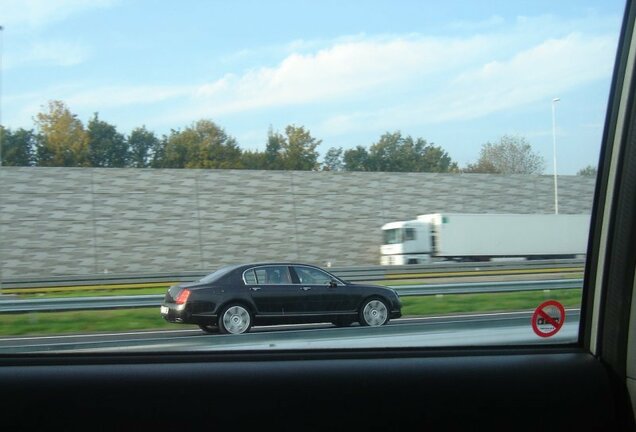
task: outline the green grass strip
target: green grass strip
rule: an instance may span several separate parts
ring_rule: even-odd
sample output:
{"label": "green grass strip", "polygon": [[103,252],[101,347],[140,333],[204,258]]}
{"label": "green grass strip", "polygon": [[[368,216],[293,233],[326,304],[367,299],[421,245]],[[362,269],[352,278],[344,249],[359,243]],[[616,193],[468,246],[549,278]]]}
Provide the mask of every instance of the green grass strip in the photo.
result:
{"label": "green grass strip", "polygon": [[454,313],[489,312],[517,311],[522,310],[533,310],[541,303],[546,300],[556,300],[562,303],[566,308],[579,307],[581,303],[581,289],[530,291],[501,293],[467,294],[439,295],[435,296],[401,297],[403,307],[402,312],[404,316],[419,316],[442,315]]}
{"label": "green grass strip", "polygon": [[[68,334],[150,330],[163,329],[193,329],[197,326],[167,323],[159,314],[159,307],[151,308],[127,309],[103,311],[43,312],[20,314],[8,314],[0,315],[0,336],[20,336],[31,335],[38,336]],[[402,297],[403,309],[403,316],[429,316],[462,313],[533,310],[542,302],[549,299],[559,300],[566,308],[580,306],[582,290],[576,289],[564,290],[536,291],[505,293],[448,295],[438,296]]]}
{"label": "green grass strip", "polygon": [[176,325],[168,323],[160,316],[158,307],[148,308],[90,311],[46,312],[37,312],[21,314],[6,314],[0,315],[0,336],[49,335],[109,332],[148,330],[153,329],[178,329]]}

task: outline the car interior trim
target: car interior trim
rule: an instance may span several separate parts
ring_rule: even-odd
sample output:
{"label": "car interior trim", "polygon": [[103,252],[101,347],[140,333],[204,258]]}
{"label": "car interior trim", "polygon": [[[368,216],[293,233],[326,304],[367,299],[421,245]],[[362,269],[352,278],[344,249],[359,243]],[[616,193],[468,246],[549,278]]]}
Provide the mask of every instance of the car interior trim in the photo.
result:
{"label": "car interior trim", "polygon": [[[621,89],[616,125],[611,143],[610,160],[605,195],[605,200],[602,213],[600,240],[601,245],[607,245],[610,231],[611,218],[613,213],[614,197],[617,189],[616,182],[621,153],[621,146],[626,127],[629,98],[631,90],[631,85],[621,85]],[[607,250],[599,250],[594,285],[593,303],[591,314],[591,331],[589,343],[590,351],[596,356],[599,352],[599,343],[601,314],[604,280],[606,276],[606,258]],[[634,63],[636,57],[636,46],[633,42],[636,35],[636,29],[633,25],[633,20],[628,20],[632,26],[629,39],[629,49],[622,83],[633,83]]]}

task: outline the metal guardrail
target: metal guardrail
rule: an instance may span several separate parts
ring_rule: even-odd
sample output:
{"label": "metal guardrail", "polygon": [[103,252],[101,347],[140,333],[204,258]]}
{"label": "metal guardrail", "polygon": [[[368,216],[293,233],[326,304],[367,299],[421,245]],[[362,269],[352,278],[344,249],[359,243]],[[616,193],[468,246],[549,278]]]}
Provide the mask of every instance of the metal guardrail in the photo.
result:
{"label": "metal guardrail", "polygon": [[[503,273],[536,273],[543,272],[547,273],[556,271],[563,272],[580,272],[583,268],[584,260],[577,259],[561,260],[509,261],[470,263],[441,262],[428,264],[396,266],[361,266],[324,268],[339,277],[352,282],[384,280],[389,279],[393,280],[426,277],[446,277],[450,272],[454,276],[472,276],[476,274]],[[2,289],[16,289],[27,288],[99,286],[112,285],[187,282],[199,279],[210,272],[189,271],[184,272],[145,274],[104,274],[69,276],[6,278],[2,281]]]}
{"label": "metal guardrail", "polygon": [[[159,306],[165,295],[144,295],[142,296],[117,296],[72,298],[16,300],[11,298],[0,301],[0,313],[19,313],[32,312],[113,309],[155,307]],[[564,280],[555,280],[512,282],[466,283],[419,285],[388,286],[397,291],[400,296],[417,296],[480,293],[491,293],[561,289],[572,289],[581,288],[583,284],[583,279],[568,279]]]}
{"label": "metal guardrail", "polygon": [[38,299],[19,300],[9,299],[0,301],[0,313],[52,312],[91,310],[128,309],[133,308],[158,307],[165,295],[141,295],[139,296],[115,296],[93,297]]}

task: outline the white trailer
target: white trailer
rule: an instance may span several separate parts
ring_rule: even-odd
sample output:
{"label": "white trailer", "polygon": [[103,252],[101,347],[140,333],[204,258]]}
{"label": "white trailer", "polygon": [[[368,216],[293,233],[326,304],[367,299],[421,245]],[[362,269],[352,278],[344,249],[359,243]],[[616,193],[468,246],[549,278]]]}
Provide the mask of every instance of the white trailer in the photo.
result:
{"label": "white trailer", "polygon": [[587,248],[590,214],[478,214],[436,213],[417,216],[415,220],[391,222],[383,225],[383,244],[381,248],[381,265],[396,265],[425,263],[434,260],[474,261],[486,261],[498,259],[534,259],[573,258],[585,255]]}

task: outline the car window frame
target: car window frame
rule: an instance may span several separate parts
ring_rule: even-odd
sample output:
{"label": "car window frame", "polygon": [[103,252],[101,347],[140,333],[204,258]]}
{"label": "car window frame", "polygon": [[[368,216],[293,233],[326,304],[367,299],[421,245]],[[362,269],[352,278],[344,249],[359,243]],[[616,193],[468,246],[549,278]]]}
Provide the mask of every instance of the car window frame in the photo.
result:
{"label": "car window frame", "polygon": [[[289,266],[284,264],[264,264],[248,268],[248,269],[242,272],[242,280],[245,285],[262,285],[266,286],[279,285],[288,285],[293,284],[293,279],[290,272]],[[264,282],[260,282],[258,278],[258,274],[256,273],[256,269],[263,268],[269,268],[272,267],[285,267],[287,274],[289,282],[273,283]],[[248,284],[245,278],[245,273],[249,271],[253,269],[256,280],[256,284]]]}
{"label": "car window frame", "polygon": [[[298,280],[298,284],[308,284],[301,282],[300,275],[295,271],[295,267],[302,267],[307,268],[321,272],[328,276],[331,280],[335,280],[338,286],[345,286],[346,284],[344,281],[332,274],[320,268],[312,266],[299,264],[300,265],[296,265],[292,264],[290,267],[290,271],[293,271],[296,276],[296,280]],[[314,284],[313,285],[327,286],[330,284]]]}

